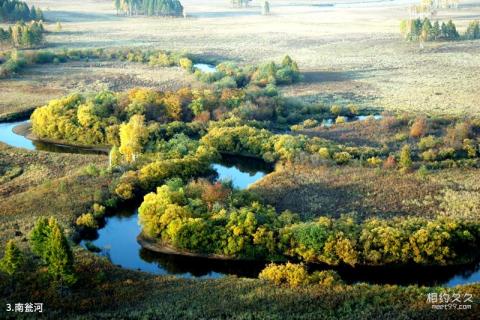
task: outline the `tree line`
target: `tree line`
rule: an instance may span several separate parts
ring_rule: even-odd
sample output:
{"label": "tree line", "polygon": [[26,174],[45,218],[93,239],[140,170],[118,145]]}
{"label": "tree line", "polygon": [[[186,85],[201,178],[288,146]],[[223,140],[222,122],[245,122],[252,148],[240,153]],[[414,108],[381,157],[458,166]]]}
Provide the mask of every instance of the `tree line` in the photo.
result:
{"label": "tree line", "polygon": [[43,12],[39,8],[35,8],[35,6],[29,7],[25,2],[17,0],[0,0],[0,22],[10,22],[21,21],[25,22],[39,20],[44,20]]}
{"label": "tree line", "polygon": [[45,30],[43,26],[42,22],[33,21],[27,24],[23,22],[19,22],[12,26],[7,29],[0,28],[0,44],[7,45],[17,48],[33,48],[42,45],[44,42],[44,36]]}
{"label": "tree line", "polygon": [[402,20],[400,27],[400,31],[404,39],[410,41],[430,41],[453,40],[465,39],[470,40],[480,39],[480,26],[479,21],[474,21],[470,22],[465,33],[461,36],[452,20],[450,20],[446,23],[442,21],[441,25],[438,20],[433,23],[427,18],[423,20],[419,19],[411,20]]}
{"label": "tree line", "polygon": [[121,12],[122,13],[129,16],[137,15],[156,16],[181,16],[183,13],[183,7],[180,1],[176,0],[114,0],[114,4],[117,11],[117,14]]}

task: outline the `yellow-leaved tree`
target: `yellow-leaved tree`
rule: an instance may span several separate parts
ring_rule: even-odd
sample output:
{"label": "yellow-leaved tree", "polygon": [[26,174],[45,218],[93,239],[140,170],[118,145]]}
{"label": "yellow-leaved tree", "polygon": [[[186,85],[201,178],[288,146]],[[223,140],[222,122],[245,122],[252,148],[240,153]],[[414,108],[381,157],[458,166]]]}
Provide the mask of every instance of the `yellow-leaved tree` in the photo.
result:
{"label": "yellow-leaved tree", "polygon": [[148,131],[145,125],[145,121],[144,116],[140,115],[135,115],[130,118],[129,123],[123,123],[120,127],[120,146],[119,151],[124,157],[126,162],[129,163],[135,161],[136,157],[142,152],[144,143],[145,143],[148,137]]}

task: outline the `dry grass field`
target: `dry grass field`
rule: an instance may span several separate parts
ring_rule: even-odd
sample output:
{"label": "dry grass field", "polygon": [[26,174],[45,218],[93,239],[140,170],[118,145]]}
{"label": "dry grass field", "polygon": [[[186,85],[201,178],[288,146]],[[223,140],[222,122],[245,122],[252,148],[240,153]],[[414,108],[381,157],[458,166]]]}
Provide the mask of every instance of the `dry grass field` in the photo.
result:
{"label": "dry grass field", "polygon": [[107,156],[53,153],[32,151],[10,147],[0,142],[0,247],[2,251],[7,239],[15,238],[20,243],[25,242],[27,234],[39,216],[54,216],[65,225],[70,225],[77,215],[88,209],[96,197],[100,197],[102,189],[110,183],[109,177],[95,177],[85,174],[84,169],[87,165],[92,164],[100,168],[108,163]]}
{"label": "dry grass field", "polygon": [[[131,47],[135,46],[188,51],[236,61],[243,64],[251,64],[279,58],[288,53],[297,60],[304,74],[304,82],[284,89],[285,95],[298,97],[305,101],[327,104],[355,102],[361,106],[377,109],[435,114],[480,115],[478,71],[480,67],[480,41],[467,41],[418,44],[401,41],[399,34],[399,21],[409,17],[408,8],[415,0],[401,0],[371,3],[344,1],[324,1],[320,2],[279,0],[271,3],[271,16],[261,16],[258,0],[246,9],[232,8],[228,0],[201,1],[183,0],[189,18],[117,17],[111,0],[90,0],[79,2],[60,0],[37,0],[28,2],[43,8],[50,23],[47,27],[51,32],[47,37],[50,48]],[[186,84],[185,74],[177,70],[151,70],[147,67],[120,65],[82,65],[77,64],[43,66],[11,79],[0,81],[0,114],[6,113],[41,104],[52,98],[74,90],[93,89],[103,86],[114,90],[137,86],[167,87]],[[462,33],[470,20],[480,19],[480,0],[463,1],[458,10],[441,10],[436,17],[442,21],[453,19]],[[62,32],[55,32],[55,21],[62,22]]]}

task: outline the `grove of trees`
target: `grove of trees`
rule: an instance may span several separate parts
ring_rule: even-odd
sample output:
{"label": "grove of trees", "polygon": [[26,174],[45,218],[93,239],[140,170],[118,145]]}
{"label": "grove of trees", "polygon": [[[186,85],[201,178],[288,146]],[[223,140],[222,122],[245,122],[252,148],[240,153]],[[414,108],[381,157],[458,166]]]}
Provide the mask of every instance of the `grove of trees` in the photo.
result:
{"label": "grove of trees", "polygon": [[11,26],[7,29],[0,28],[0,44],[11,46],[17,48],[32,48],[40,46],[44,43],[44,33],[45,31],[42,22],[33,21],[27,24],[22,22],[15,23],[15,25]]}
{"label": "grove of trees", "polygon": [[183,13],[183,6],[179,0],[114,0],[114,4],[118,15],[119,11],[126,15],[132,16],[135,15],[158,16],[181,16]]}
{"label": "grove of trees", "polygon": [[400,29],[401,33],[405,40],[412,41],[425,41],[457,40],[462,39],[471,40],[480,39],[480,27],[478,21],[471,21],[464,35],[460,35],[455,25],[451,20],[446,23],[444,22],[440,23],[438,20],[433,23],[427,18],[424,19],[406,20],[401,21]]}
{"label": "grove of trees", "polygon": [[25,22],[38,20],[42,20],[44,19],[42,11],[34,6],[30,8],[25,2],[17,0],[0,0],[0,22],[10,22],[21,21]]}

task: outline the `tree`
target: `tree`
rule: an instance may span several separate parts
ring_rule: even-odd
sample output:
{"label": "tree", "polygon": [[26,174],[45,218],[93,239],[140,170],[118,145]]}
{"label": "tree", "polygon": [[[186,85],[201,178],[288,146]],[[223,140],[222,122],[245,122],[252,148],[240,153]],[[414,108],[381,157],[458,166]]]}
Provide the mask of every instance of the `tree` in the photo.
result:
{"label": "tree", "polygon": [[411,158],[411,154],[410,147],[408,144],[402,147],[400,155],[400,162],[399,162],[401,169],[405,171],[411,169],[413,163]]}
{"label": "tree", "polygon": [[438,21],[435,21],[435,22],[432,28],[431,32],[433,40],[436,40],[441,36],[441,32],[440,25]]}
{"label": "tree", "polygon": [[49,222],[49,226],[51,230],[49,238],[47,250],[48,254],[47,255],[48,273],[51,274],[54,279],[69,286],[76,282],[76,276],[74,270],[74,260],[72,251],[63,231],[55,219],[51,218]]}
{"label": "tree", "polygon": [[0,261],[0,270],[6,273],[11,276],[17,273],[23,265],[24,261],[24,254],[20,250],[15,244],[14,240],[9,240],[7,243],[4,257]]}
{"label": "tree", "polygon": [[47,218],[41,216],[37,221],[33,229],[30,233],[29,237],[31,249],[33,253],[40,257],[44,260],[46,260],[46,255],[49,237],[51,232]]}
{"label": "tree", "polygon": [[73,269],[73,263],[74,263],[72,251],[63,231],[57,221],[53,217],[48,220],[44,217],[40,217],[37,221],[33,229],[30,234],[30,243],[32,251],[41,258],[48,268],[48,273],[57,281],[59,281],[67,285],[71,285],[75,283],[76,279]]}
{"label": "tree", "polygon": [[148,131],[144,124],[144,116],[140,115],[133,115],[127,124],[123,123],[120,127],[120,147],[119,149],[120,153],[124,155],[125,159],[128,163],[135,161],[136,157],[142,152],[144,143],[148,137]]}
{"label": "tree", "polygon": [[121,160],[122,155],[119,150],[117,146],[113,146],[109,154],[109,167],[112,168],[119,166],[121,164],[122,158]]}
{"label": "tree", "polygon": [[270,13],[270,6],[268,1],[264,1],[262,7],[262,15],[269,15]]}
{"label": "tree", "polygon": [[420,37],[422,41],[428,41],[432,39],[432,29],[433,27],[429,19],[427,18],[425,18],[423,22],[421,33]]}
{"label": "tree", "polygon": [[465,37],[470,40],[479,39],[480,39],[480,25],[479,21],[472,21],[474,22],[470,22],[466,32]]}

